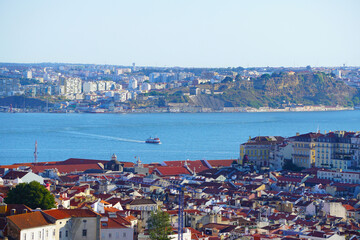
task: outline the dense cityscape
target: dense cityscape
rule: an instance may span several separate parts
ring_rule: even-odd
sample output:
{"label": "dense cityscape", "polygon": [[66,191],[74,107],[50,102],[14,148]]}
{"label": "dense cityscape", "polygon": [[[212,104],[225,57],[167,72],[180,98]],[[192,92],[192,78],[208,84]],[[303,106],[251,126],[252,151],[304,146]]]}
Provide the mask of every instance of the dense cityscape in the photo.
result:
{"label": "dense cityscape", "polygon": [[0,239],[9,240],[360,240],[360,61],[359,0],[334,1],[240,0],[213,1],[155,0],[65,0],[59,1],[37,0],[0,1]]}
{"label": "dense cityscape", "polygon": [[158,209],[169,214],[171,230],[168,237],[175,238],[180,236],[184,239],[278,239],[295,240],[300,239],[317,240],[336,239],[341,240],[358,238],[359,234],[359,219],[360,155],[360,133],[343,131],[298,133],[294,136],[286,138],[279,136],[257,136],[240,145],[239,159],[166,161],[161,163],[142,164],[140,157],[133,162],[120,161],[115,154],[108,160],[79,159],[73,158],[64,161],[48,162],[36,162],[36,149],[34,155],[34,162],[0,166],[2,174],[1,183],[1,197],[9,200],[9,190],[19,185],[37,183],[45,186],[54,197],[56,209],[35,209],[23,204],[1,204],[1,235],[16,239],[69,239],[149,239],[148,227],[152,212]]}
{"label": "dense cityscape", "polygon": [[[351,90],[360,88],[360,69],[356,67],[333,67],[273,68],[269,67],[259,68],[221,68],[217,69],[197,68],[171,68],[139,67],[134,64],[130,67],[105,65],[63,64],[8,64],[2,63],[0,67],[0,101],[1,110],[7,112],[80,112],[101,113],[108,112],[112,113],[133,112],[223,112],[276,111],[308,111],[352,109],[360,104],[359,96]],[[336,81],[341,81],[351,88],[340,86],[342,92],[336,93],[337,86],[329,88],[324,99],[319,101],[321,92],[307,96],[307,89],[296,89],[301,95],[303,91],[307,98],[314,98],[310,103],[299,99],[294,99],[287,93],[275,93],[266,89],[273,86],[257,86],[259,81],[265,79],[268,83],[271,77],[280,81],[292,81],[294,77],[299,79],[310,76],[315,78],[310,81],[316,83],[317,78],[328,80],[325,84],[337,84]],[[230,91],[241,89],[247,90],[251,87],[260,94],[264,94],[272,100],[259,100],[259,95],[248,96],[244,94],[236,95]],[[259,88],[264,88],[267,93],[261,93]],[[333,97],[337,95],[342,98],[338,101]],[[342,102],[343,98],[348,98],[347,102]],[[281,89],[281,85],[275,87]]]}

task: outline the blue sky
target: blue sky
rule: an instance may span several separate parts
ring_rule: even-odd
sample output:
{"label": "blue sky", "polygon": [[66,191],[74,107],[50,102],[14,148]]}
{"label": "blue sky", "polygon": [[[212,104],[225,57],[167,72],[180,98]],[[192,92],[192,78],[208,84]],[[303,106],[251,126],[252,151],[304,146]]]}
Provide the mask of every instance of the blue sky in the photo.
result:
{"label": "blue sky", "polygon": [[86,63],[129,65],[133,62],[142,66],[226,67],[277,66],[338,66],[343,64],[360,67],[360,1],[356,0],[300,0],[224,0],[220,1],[204,0],[133,0],[129,1],[85,0],[40,1],[36,0],[0,0],[0,62],[20,62],[27,63],[50,62]]}

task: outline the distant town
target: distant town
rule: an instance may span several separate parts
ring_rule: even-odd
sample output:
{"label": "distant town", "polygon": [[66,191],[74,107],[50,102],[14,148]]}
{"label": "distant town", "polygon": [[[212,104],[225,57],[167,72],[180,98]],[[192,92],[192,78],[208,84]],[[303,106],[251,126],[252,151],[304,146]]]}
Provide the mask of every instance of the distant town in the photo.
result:
{"label": "distant town", "polygon": [[[334,110],[347,110],[356,108],[360,103],[358,91],[360,84],[360,68],[344,66],[338,67],[302,67],[286,68],[282,67],[230,68],[192,68],[170,67],[148,67],[138,66],[134,63],[130,66],[97,65],[93,64],[72,64],[50,63],[28,64],[0,63],[0,111],[7,112],[60,112],[117,113],[144,112],[242,112],[265,111],[311,111]],[[320,82],[323,87],[316,89]],[[311,89],[303,89],[309,84]],[[311,83],[318,84],[311,87]],[[293,94],[295,90],[300,94]],[[297,99],[293,97],[299,95]]]}
{"label": "distant town", "polygon": [[[171,227],[169,238],[191,240],[245,239],[250,240],[354,240],[360,238],[360,132],[339,131],[299,133],[287,138],[279,136],[260,136],[250,137],[246,143],[239,143],[239,158],[218,160],[184,160],[145,164],[138,158],[133,162],[119,160],[115,154],[108,160],[77,159],[73,158],[64,161],[46,162],[36,162],[36,150],[34,154],[34,162],[0,166],[1,178],[0,194],[2,202],[0,209],[0,235],[9,239],[150,239],[148,220],[153,217],[152,213],[158,209],[169,214]],[[16,186],[35,181],[46,187],[55,198],[55,209],[33,209],[23,204],[5,203],[7,196]]]}

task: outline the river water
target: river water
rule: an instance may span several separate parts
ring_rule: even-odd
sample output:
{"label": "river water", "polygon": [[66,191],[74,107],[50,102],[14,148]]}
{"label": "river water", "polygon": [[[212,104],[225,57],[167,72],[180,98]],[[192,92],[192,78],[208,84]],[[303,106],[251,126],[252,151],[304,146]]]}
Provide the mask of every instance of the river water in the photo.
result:
{"label": "river water", "polygon": [[[139,157],[144,163],[161,162],[169,160],[200,159],[227,159],[239,157],[239,145],[247,140],[251,136],[265,135],[292,136],[299,132],[339,130],[356,131],[360,130],[360,111],[337,111],[332,112],[290,112],[268,113],[166,113],[126,114],[63,114],[41,113],[0,113],[0,165],[34,161],[34,155],[35,141],[37,141],[38,161],[61,161],[70,158],[81,158],[105,160],[109,160],[114,152],[120,161],[135,161],[135,156]],[[162,145],[147,144],[144,142],[149,136],[161,138]]]}

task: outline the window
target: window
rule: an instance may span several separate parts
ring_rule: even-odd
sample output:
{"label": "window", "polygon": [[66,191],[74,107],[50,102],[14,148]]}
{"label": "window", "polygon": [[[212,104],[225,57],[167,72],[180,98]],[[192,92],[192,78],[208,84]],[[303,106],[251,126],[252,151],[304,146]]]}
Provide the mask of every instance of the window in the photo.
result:
{"label": "window", "polygon": [[109,234],[109,238],[112,238],[112,234],[110,232]]}
{"label": "window", "polygon": [[[82,232],[82,236],[87,236],[87,230],[85,228]],[[86,221],[85,219],[84,221]]]}
{"label": "window", "polygon": [[59,231],[59,238],[62,238],[62,231]]}
{"label": "window", "polygon": [[126,237],[126,233],[124,231],[123,236],[124,237]]}
{"label": "window", "polygon": [[34,232],[32,232],[32,239],[34,239]]}
{"label": "window", "polygon": [[41,240],[41,231],[39,231],[39,237]]}
{"label": "window", "polygon": [[46,237],[48,237],[48,230],[46,230]]}
{"label": "window", "polygon": [[53,236],[55,236],[56,232],[54,228],[53,232]]}
{"label": "window", "polygon": [[26,233],[24,233],[24,238],[23,236],[24,240],[26,240]]}
{"label": "window", "polygon": [[65,235],[65,237],[68,237],[68,230],[66,230]]}

